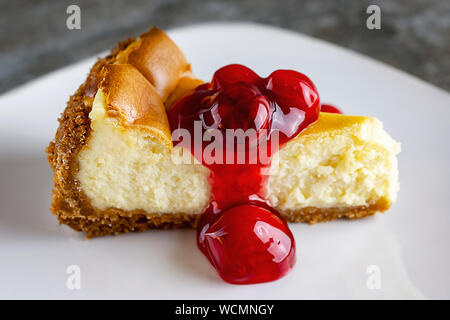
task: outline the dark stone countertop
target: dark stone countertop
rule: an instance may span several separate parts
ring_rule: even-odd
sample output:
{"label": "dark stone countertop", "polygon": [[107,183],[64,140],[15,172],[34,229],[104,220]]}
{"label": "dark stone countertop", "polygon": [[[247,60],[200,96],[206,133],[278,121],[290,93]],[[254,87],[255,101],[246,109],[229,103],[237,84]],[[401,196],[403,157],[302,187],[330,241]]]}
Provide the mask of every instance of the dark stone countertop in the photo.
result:
{"label": "dark stone countertop", "polygon": [[[33,0],[0,0],[0,93],[43,74],[99,52],[108,49],[124,38],[137,35],[153,25],[166,29],[203,22],[220,21],[250,21],[283,27],[329,41],[385,62],[450,91],[450,0],[307,0],[303,1],[287,0],[231,0],[227,1],[211,0],[132,0],[128,1],[86,0]],[[366,9],[372,3],[381,7],[381,30],[367,30],[366,25]],[[81,7],[81,30],[68,30],[66,26],[66,9],[72,3]]]}

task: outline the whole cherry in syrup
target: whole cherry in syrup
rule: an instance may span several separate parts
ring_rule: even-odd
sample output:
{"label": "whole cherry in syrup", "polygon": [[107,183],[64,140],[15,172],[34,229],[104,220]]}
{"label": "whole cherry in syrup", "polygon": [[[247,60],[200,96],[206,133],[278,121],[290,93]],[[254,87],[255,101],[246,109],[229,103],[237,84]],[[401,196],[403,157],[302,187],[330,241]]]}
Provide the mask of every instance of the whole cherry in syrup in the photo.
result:
{"label": "whole cherry in syrup", "polygon": [[245,204],[224,211],[203,235],[205,244],[202,251],[206,254],[212,264],[224,280],[231,283],[240,284],[257,283],[270,281],[280,278],[289,272],[295,264],[295,241],[285,221],[276,214],[260,206]]}
{"label": "whole cherry in syrup", "polygon": [[336,107],[332,105],[326,104],[322,104],[321,107],[321,112],[334,113],[338,114],[342,114],[342,111]]}

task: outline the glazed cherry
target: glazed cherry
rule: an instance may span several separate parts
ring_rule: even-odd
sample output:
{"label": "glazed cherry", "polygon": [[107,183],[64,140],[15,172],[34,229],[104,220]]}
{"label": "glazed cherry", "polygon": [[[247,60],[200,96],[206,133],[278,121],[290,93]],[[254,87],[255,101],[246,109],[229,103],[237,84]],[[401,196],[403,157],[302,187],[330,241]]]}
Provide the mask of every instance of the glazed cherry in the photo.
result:
{"label": "glazed cherry", "polygon": [[320,108],[320,102],[319,95],[312,81],[305,75],[292,70],[276,70],[269,77],[265,79],[266,87],[271,97],[282,111],[276,110],[273,115],[273,120],[272,130],[278,130],[281,134],[281,142],[285,142],[294,137],[312,123],[318,119]]}
{"label": "glazed cherry", "polygon": [[229,129],[235,130],[240,129],[246,130],[251,129],[259,130],[268,128],[269,122],[270,103],[267,97],[263,96],[257,87],[248,83],[238,83],[230,87],[219,93],[215,99],[214,104],[210,109],[202,113],[203,122],[205,127],[219,129],[224,133]]}
{"label": "glazed cherry", "polygon": [[292,70],[276,70],[266,80],[266,86],[273,94],[273,96],[279,105],[284,109],[294,107],[302,110],[306,113],[312,113],[317,114],[320,109],[319,96],[315,87],[311,80],[303,74]]}
{"label": "glazed cherry", "polygon": [[342,111],[340,110],[336,107],[332,105],[326,104],[322,104],[321,107],[321,112],[334,113],[338,114],[342,114]]}
{"label": "glazed cherry", "polygon": [[212,88],[216,90],[225,89],[239,82],[255,84],[261,80],[258,75],[250,69],[242,65],[238,64],[232,64],[223,67],[216,71],[211,82]]}
{"label": "glazed cherry", "polygon": [[218,103],[218,110],[223,127],[227,129],[241,129],[245,130],[252,129],[260,130],[268,127],[269,113],[270,104],[267,98],[260,93],[258,88],[250,84],[237,84],[227,89],[219,96]]}
{"label": "glazed cherry", "polygon": [[254,205],[241,205],[223,212],[219,219],[213,224],[208,229],[204,234],[205,253],[222,278],[229,283],[240,284],[258,283],[271,281],[281,278],[291,270],[295,264],[295,241],[287,225],[279,216],[264,208]]}

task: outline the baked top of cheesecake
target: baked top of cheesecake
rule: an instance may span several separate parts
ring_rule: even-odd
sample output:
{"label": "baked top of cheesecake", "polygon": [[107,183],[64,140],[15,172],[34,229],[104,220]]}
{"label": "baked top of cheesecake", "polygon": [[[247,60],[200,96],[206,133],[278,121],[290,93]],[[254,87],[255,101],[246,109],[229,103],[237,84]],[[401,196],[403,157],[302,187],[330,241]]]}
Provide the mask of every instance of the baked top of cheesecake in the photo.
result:
{"label": "baked top of cheesecake", "polygon": [[[179,146],[173,146],[170,127],[166,113],[175,103],[203,82],[192,76],[190,67],[181,51],[161,30],[153,28],[136,40],[132,38],[121,43],[106,57],[95,64],[85,82],[71,98],[61,118],[55,139],[47,149],[50,164],[55,172],[52,211],[64,223],[79,231],[85,231],[89,237],[159,227],[195,226],[199,215],[204,211],[211,197],[210,170],[192,157],[192,164],[175,164],[177,155],[182,153]],[[302,221],[311,223],[345,217],[358,218],[387,210],[395,200],[398,189],[397,164],[396,156],[400,146],[384,131],[380,122],[374,118],[326,113],[322,112],[318,119],[297,136],[285,144],[278,153],[279,161],[271,165],[266,197],[287,221]]]}

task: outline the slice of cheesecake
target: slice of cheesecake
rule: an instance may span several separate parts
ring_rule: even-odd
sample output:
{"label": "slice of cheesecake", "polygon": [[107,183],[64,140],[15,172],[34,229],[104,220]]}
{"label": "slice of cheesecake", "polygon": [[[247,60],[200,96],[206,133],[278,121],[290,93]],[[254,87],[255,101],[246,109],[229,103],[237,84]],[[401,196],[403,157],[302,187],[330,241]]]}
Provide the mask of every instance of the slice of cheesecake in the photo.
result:
{"label": "slice of cheesecake", "polygon": [[344,217],[353,219],[363,217],[387,210],[395,200],[399,187],[396,155],[400,152],[400,145],[385,132],[380,121],[372,117],[352,116],[321,112],[318,120],[280,150],[278,166],[273,166],[273,174],[269,181],[269,199],[285,216],[288,221],[303,221],[311,223],[331,220]]}
{"label": "slice of cheesecake", "polygon": [[[123,42],[106,57],[95,64],[85,82],[71,98],[61,118],[55,139],[47,149],[49,162],[54,172],[54,190],[51,210],[61,222],[78,231],[85,231],[88,237],[158,228],[167,228],[196,225],[198,218],[211,199],[210,170],[192,158],[191,164],[180,160],[187,155],[181,148],[173,146],[166,110],[202,82],[192,76],[189,65],[181,51],[161,30],[153,28],[136,40],[132,39]],[[399,145],[384,131],[380,122],[374,118],[321,113],[318,120],[294,139],[288,142],[278,153],[277,161],[273,161],[267,188],[267,199],[287,220],[312,223],[340,218],[360,218],[388,209],[395,200],[398,189],[397,164],[396,155],[400,150]]]}

